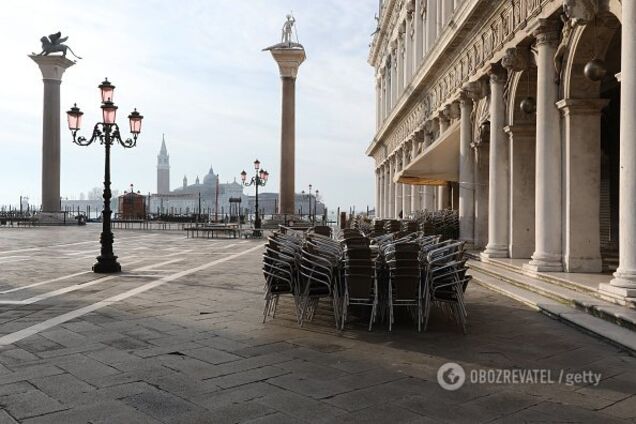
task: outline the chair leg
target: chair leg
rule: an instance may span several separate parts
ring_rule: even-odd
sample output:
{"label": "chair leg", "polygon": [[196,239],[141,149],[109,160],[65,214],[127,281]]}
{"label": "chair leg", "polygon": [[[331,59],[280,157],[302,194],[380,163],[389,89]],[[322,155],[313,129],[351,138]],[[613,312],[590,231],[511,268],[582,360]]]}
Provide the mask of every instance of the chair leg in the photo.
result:
{"label": "chair leg", "polygon": [[368,331],[370,331],[372,330],[372,326],[375,321],[376,317],[377,309],[377,299],[374,299],[374,301],[372,307],[371,315],[370,317]]}
{"label": "chair leg", "polygon": [[421,323],[422,306],[421,297],[418,296],[417,307],[417,320],[418,332],[421,332]]}
{"label": "chair leg", "polygon": [[265,323],[268,315],[269,313],[269,308],[271,300],[271,299],[266,298],[265,301],[265,303],[263,311],[263,316],[262,323]]}
{"label": "chair leg", "polygon": [[302,299],[301,300],[300,315],[299,319],[300,319],[299,323],[300,327],[303,327],[305,318],[305,314],[307,313],[307,309],[309,304],[309,299],[310,298],[306,297]]}
{"label": "chair leg", "polygon": [[272,318],[275,318],[276,311],[280,296],[281,295],[276,295],[274,301],[272,313]]}
{"label": "chair leg", "polygon": [[392,330],[393,318],[393,310],[392,291],[392,287],[390,283],[389,285],[389,296],[388,294],[389,300],[389,332],[393,331]]}
{"label": "chair leg", "polygon": [[344,330],[346,323],[348,310],[349,302],[349,298],[348,293],[345,293],[343,300],[341,317],[340,330]]}
{"label": "chair leg", "polygon": [[266,287],[266,290],[264,298],[265,299],[265,303],[263,313],[263,321],[261,322],[265,323],[266,321],[267,316],[269,315],[272,298],[271,289],[270,285],[268,280]]}

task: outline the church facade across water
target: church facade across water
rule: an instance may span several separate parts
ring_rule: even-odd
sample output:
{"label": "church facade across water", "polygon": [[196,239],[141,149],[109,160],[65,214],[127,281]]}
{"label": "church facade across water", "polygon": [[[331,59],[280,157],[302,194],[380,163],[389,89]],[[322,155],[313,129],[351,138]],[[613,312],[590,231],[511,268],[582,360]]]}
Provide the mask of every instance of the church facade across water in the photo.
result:
{"label": "church facade across water", "polygon": [[157,192],[151,196],[150,205],[150,212],[158,214],[188,214],[195,213],[200,210],[202,214],[230,214],[230,199],[240,199],[241,208],[248,207],[248,197],[243,192],[243,186],[235,180],[229,183],[220,183],[219,175],[215,173],[212,166],[201,182],[198,175],[193,184],[189,184],[187,176],[183,177],[182,186],[170,190],[170,165],[168,153],[164,137],[157,160]]}

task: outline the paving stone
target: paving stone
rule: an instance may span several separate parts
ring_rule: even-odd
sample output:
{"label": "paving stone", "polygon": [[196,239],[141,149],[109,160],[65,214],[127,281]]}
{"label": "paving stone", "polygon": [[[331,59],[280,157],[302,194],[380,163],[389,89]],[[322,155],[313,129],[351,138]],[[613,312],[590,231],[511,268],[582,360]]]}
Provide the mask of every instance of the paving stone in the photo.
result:
{"label": "paving stone", "polygon": [[190,349],[183,351],[183,353],[190,357],[198,359],[202,361],[207,362],[213,364],[220,364],[244,359],[242,357],[209,347],[202,347],[204,348]]}
{"label": "paving stone", "polygon": [[403,408],[393,405],[382,404],[382,405],[363,409],[349,414],[339,422],[348,423],[358,423],[362,424],[371,423],[419,423],[423,424],[428,423],[432,424],[437,422],[434,419],[427,418]]}
{"label": "paving stone", "polygon": [[48,396],[41,391],[34,389],[29,391],[1,396],[0,399],[0,405],[8,411],[12,417],[20,420],[26,418],[66,409],[65,406],[54,399]]}
{"label": "paving stone", "polygon": [[212,377],[216,376],[217,371],[215,365],[196,359],[188,357],[187,355],[177,352],[178,353],[159,356],[157,359],[166,367],[180,372],[187,375],[196,380],[209,379]]}
{"label": "paving stone", "polygon": [[615,417],[628,419],[633,420],[636,418],[636,395],[633,395],[625,399],[615,403],[607,407],[602,409],[602,412],[608,415]]}
{"label": "paving stone", "polygon": [[42,336],[56,343],[66,347],[71,347],[84,346],[88,343],[86,337],[82,335],[62,327],[57,327],[57,328],[40,333]]}
{"label": "paving stone", "polygon": [[305,421],[312,422],[322,422],[327,423],[340,421],[346,412],[343,410],[313,399],[287,391],[279,391],[254,400],[256,402],[268,407]]}
{"label": "paving stone", "polygon": [[6,350],[0,352],[0,362],[5,365],[10,366],[14,364],[22,364],[35,361],[39,361],[41,359],[39,357],[21,348]]}
{"label": "paving stone", "polygon": [[297,347],[289,343],[281,342],[276,343],[266,344],[263,345],[254,346],[242,349],[236,350],[232,353],[244,357],[250,357],[273,353],[290,350]]}
{"label": "paving stone", "polygon": [[300,421],[296,418],[294,418],[279,412],[276,412],[271,414],[266,415],[253,419],[249,419],[243,422],[251,424],[296,424]]}
{"label": "paving stone", "polygon": [[260,368],[239,372],[221,377],[214,378],[207,380],[209,382],[223,388],[228,388],[254,382],[261,381],[287,374],[289,372],[275,366],[265,366]]}
{"label": "paving stone", "polygon": [[209,419],[209,412],[199,406],[195,405],[175,396],[159,390],[147,392],[123,398],[122,401],[128,405],[143,413],[163,422],[173,423],[174,422],[204,422]]}
{"label": "paving stone", "polygon": [[87,352],[83,354],[90,358],[113,367],[116,368],[118,364],[129,362],[133,362],[140,361],[139,357],[128,353],[122,350],[108,347],[103,349]]}
{"label": "paving stone", "polygon": [[64,372],[63,370],[55,366],[46,364],[39,364],[37,365],[32,365],[18,368],[14,372],[7,374],[0,374],[0,385],[41,377],[56,375]]}
{"label": "paving stone", "polygon": [[134,350],[132,353],[138,356],[143,358],[147,358],[161,355],[177,351],[188,349],[194,349],[202,347],[199,343],[190,342],[189,343],[185,343],[163,346],[151,347],[143,349]]}
{"label": "paving stone", "polygon": [[37,354],[38,352],[54,350],[63,348],[63,346],[48,339],[38,334],[37,334],[25,339],[24,339],[14,345],[19,347],[32,353]]}
{"label": "paving stone", "polygon": [[625,423],[625,421],[611,416],[600,411],[591,411],[573,406],[565,405],[546,401],[491,422],[496,423],[542,422],[585,423],[593,423],[614,424]]}
{"label": "paving stone", "polygon": [[106,345],[98,343],[96,344],[89,344],[81,346],[77,346],[68,348],[52,349],[38,352],[38,356],[39,356],[45,359],[57,357],[61,357],[74,354],[103,349]]}
{"label": "paving stone", "polygon": [[136,424],[150,424],[162,422],[138,411],[122,402],[113,401],[96,404],[80,406],[70,410],[45,415],[30,419],[24,421],[24,424],[84,424],[88,423],[95,424],[117,423]]}
{"label": "paving stone", "polygon": [[29,380],[38,389],[55,399],[64,403],[72,403],[79,396],[86,393],[90,393],[95,391],[95,388],[89,384],[69,374],[61,374],[59,375],[51,376]]}
{"label": "paving stone", "polygon": [[67,356],[54,359],[56,365],[84,381],[88,381],[100,378],[106,376],[120,373],[120,371],[112,367],[81,354],[74,354]]}
{"label": "paving stone", "polygon": [[2,409],[0,409],[0,424],[13,424],[18,422],[12,417],[10,415],[6,410]]}
{"label": "paving stone", "polygon": [[0,385],[0,396],[18,393],[22,393],[31,390],[35,388],[33,385],[28,382],[24,381],[18,381],[18,382]]}
{"label": "paving stone", "polygon": [[231,424],[245,422],[261,417],[265,417],[276,412],[275,410],[266,406],[257,403],[253,403],[249,403],[228,405],[220,408],[210,410],[208,417],[209,417],[210,422],[217,424]]}
{"label": "paving stone", "polygon": [[193,398],[192,401],[208,409],[217,409],[234,404],[241,404],[270,395],[285,392],[282,389],[264,382],[255,382],[232,388],[220,390],[211,394],[203,395]]}

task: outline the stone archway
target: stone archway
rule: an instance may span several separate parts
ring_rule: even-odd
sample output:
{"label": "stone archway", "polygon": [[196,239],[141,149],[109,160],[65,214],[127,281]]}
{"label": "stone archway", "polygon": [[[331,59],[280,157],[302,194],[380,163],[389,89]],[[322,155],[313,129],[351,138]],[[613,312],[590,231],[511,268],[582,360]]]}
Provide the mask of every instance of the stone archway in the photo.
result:
{"label": "stone archway", "polygon": [[[599,12],[596,19],[573,29],[567,53],[564,58],[562,81],[563,99],[556,104],[562,110],[564,146],[564,265],[567,272],[601,272],[603,268],[601,249],[601,236],[609,225],[617,224],[617,216],[612,219],[612,205],[610,197],[612,167],[618,166],[618,151],[602,160],[603,154],[618,146],[618,137],[613,141],[608,139],[614,137],[606,124],[610,122],[618,124],[618,117],[614,112],[618,107],[610,108],[618,86],[615,75],[620,69],[620,20],[606,8],[615,3],[611,1],[605,4],[606,9]],[[609,71],[603,80],[596,82],[587,79],[583,72],[585,65],[593,59],[603,59]]]}
{"label": "stone archway", "polygon": [[513,75],[510,83],[507,109],[508,113],[508,125],[504,128],[509,137],[510,175],[510,223],[509,254],[510,258],[530,258],[534,250],[535,236],[535,185],[536,113],[532,111],[523,111],[520,106],[525,99],[536,102],[536,92],[537,70],[535,66],[529,64],[526,69]]}
{"label": "stone archway", "polygon": [[489,146],[490,130],[489,101],[488,97],[483,97],[475,102],[471,119],[473,126],[473,141],[470,146],[474,149],[474,176],[473,180],[475,189],[474,194],[474,212],[475,216],[474,225],[474,247],[480,249],[484,249],[488,241],[488,206],[489,188],[488,184],[489,174]]}

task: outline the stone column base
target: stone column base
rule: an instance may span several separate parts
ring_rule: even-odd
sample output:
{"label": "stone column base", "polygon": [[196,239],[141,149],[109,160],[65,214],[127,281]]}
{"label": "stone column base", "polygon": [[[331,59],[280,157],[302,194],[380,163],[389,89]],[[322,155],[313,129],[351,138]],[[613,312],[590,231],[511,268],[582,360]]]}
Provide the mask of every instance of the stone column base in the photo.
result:
{"label": "stone column base", "polygon": [[480,255],[481,257],[486,259],[491,258],[508,258],[508,245],[496,245],[488,244],[485,250]]}
{"label": "stone column base", "polygon": [[632,288],[615,286],[611,284],[601,283],[599,286],[599,290],[602,294],[605,293],[613,297],[619,296],[625,298],[632,298],[636,299],[636,287]]}
{"label": "stone column base", "polygon": [[549,254],[545,253],[536,253],[532,256],[532,260],[527,264],[523,264],[523,269],[534,272],[563,272],[563,266],[562,259],[560,255]]}
{"label": "stone column base", "polygon": [[75,224],[78,222],[70,215],[66,216],[66,221],[65,218],[65,214],[60,212],[40,212],[37,216],[37,220],[40,225],[65,225]]}

